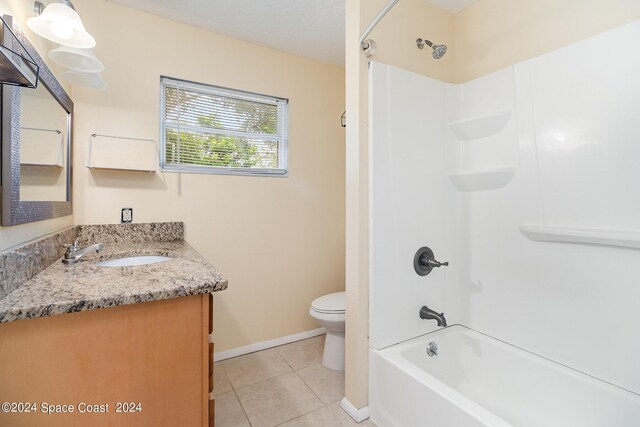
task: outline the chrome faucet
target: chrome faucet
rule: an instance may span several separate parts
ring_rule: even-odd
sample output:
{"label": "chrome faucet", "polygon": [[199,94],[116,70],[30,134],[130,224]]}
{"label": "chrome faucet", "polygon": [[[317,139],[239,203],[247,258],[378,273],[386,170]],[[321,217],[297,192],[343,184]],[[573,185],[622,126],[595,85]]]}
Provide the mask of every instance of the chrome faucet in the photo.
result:
{"label": "chrome faucet", "polygon": [[432,357],[438,355],[438,347],[436,343],[434,342],[430,342],[427,346],[427,352],[428,356]]}
{"label": "chrome faucet", "polygon": [[421,319],[430,320],[436,320],[438,326],[443,327],[447,327],[447,322],[444,316],[444,313],[438,313],[432,310],[426,306],[424,306],[419,310],[419,315]]}
{"label": "chrome faucet", "polygon": [[94,251],[98,253],[102,251],[104,246],[101,243],[90,245],[84,248],[79,248],[78,243],[78,239],[76,238],[73,244],[65,244],[66,251],[62,262],[67,265],[74,264],[78,262],[87,254]]}

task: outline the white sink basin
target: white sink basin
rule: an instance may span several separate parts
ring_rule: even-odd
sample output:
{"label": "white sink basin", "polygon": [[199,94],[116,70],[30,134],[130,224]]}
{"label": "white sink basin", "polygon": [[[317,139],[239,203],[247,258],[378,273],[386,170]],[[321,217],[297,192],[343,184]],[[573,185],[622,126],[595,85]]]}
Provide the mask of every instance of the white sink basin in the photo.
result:
{"label": "white sink basin", "polygon": [[171,257],[165,256],[132,256],[128,257],[106,260],[107,261],[98,262],[97,265],[104,267],[115,267],[136,266],[152,264],[159,263],[167,261],[171,259]]}

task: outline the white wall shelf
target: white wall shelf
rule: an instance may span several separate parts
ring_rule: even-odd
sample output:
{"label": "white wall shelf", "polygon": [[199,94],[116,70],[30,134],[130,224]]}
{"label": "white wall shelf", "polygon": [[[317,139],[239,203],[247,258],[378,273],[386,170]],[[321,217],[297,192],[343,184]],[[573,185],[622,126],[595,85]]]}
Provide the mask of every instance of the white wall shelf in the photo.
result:
{"label": "white wall shelf", "polygon": [[155,140],[107,135],[96,134],[92,134],[89,143],[89,147],[88,158],[86,167],[92,170],[100,170],[118,172],[134,172],[155,173],[158,167],[158,145]]}
{"label": "white wall shelf", "polygon": [[36,167],[47,167],[58,168],[62,168],[65,167],[61,164],[55,163],[45,163],[25,162],[21,162],[20,164],[21,166]]}
{"label": "white wall shelf", "polygon": [[503,187],[509,183],[515,174],[515,167],[502,167],[497,168],[473,171],[461,172],[449,174],[450,179],[458,190],[462,192],[479,191],[483,191],[497,189]]}
{"label": "white wall shelf", "polygon": [[134,168],[121,168],[113,167],[99,166],[95,166],[87,165],[87,168],[91,170],[109,171],[116,172],[126,172],[149,173],[155,173],[156,171],[157,170]]}
{"label": "white wall shelf", "polygon": [[61,130],[55,129],[27,127],[20,127],[20,134],[21,139],[20,162],[21,166],[49,167],[64,168],[65,157],[64,150],[65,146],[64,139],[64,134]]}
{"label": "white wall shelf", "polygon": [[640,232],[620,230],[596,229],[585,229],[565,227],[537,226],[533,225],[521,225],[520,230],[525,236],[531,240],[537,241],[556,242],[578,243],[598,245],[614,246],[640,249]]}
{"label": "white wall shelf", "polygon": [[479,116],[451,122],[448,125],[452,132],[459,141],[470,141],[491,136],[496,134],[506,127],[511,115],[511,111],[502,111],[502,112]]}

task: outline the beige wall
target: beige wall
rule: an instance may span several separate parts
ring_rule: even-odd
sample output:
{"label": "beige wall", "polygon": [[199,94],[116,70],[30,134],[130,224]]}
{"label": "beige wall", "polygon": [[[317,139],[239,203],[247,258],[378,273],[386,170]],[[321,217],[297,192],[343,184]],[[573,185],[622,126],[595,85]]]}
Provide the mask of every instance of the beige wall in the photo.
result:
{"label": "beige wall", "polygon": [[[437,44],[446,44],[451,51],[455,51],[454,22],[455,15],[447,11],[432,5],[425,0],[401,0],[394,7],[383,19],[368,37],[376,41],[377,47],[375,54],[368,59],[361,53],[361,57],[366,58],[361,62],[366,65],[369,60],[390,64],[444,81],[451,82],[454,76],[454,57],[448,54],[438,60],[434,60],[431,56],[431,51],[428,47],[422,50],[417,48],[416,41],[418,37],[429,40]],[[357,37],[386,4],[387,0],[369,0],[360,2],[361,27]],[[366,78],[366,67],[363,71]]]}
{"label": "beige wall", "polygon": [[[455,15],[430,5],[426,0],[401,0],[385,17],[371,35],[378,45],[378,51],[369,59],[392,65],[447,82],[463,82],[498,70],[518,62],[580,40],[640,18],[640,3],[636,0],[568,0],[559,2],[551,0],[477,0],[473,5]],[[368,404],[368,367],[367,346],[368,324],[368,207],[367,63],[368,59],[358,50],[357,41],[360,33],[387,2],[386,0],[347,0],[346,35],[347,116],[352,124],[347,133],[347,254],[346,276],[347,286],[347,349],[346,396],[358,409]],[[427,51],[420,51],[414,46],[417,36],[448,45],[449,51],[445,57],[437,61],[433,60]]]}
{"label": "beige wall", "polygon": [[[75,131],[74,192],[76,198],[75,217],[78,224],[119,222],[121,207],[133,207],[135,222],[184,220],[187,240],[229,279],[229,289],[214,296],[216,352],[316,328],[308,313],[311,301],[320,295],[344,289],[344,130],[340,126],[340,117],[344,109],[344,68],[310,60],[229,38],[100,0],[75,0],[74,4],[97,41],[96,54],[107,65],[103,76],[110,88],[102,92],[73,87],[77,116]],[[174,173],[149,173],[89,171],[85,166],[89,136],[94,133],[159,140],[159,80],[162,75],[290,98],[289,157],[289,178],[182,174],[181,196],[178,191],[178,175]]]}
{"label": "beige wall", "polygon": [[455,15],[454,25],[455,31],[455,49],[451,51],[455,60],[455,82],[464,82],[581,40],[640,18],[640,0],[537,0],[477,0],[474,4]]}
{"label": "beige wall", "polygon": [[[7,249],[50,233],[58,231],[73,225],[73,216],[69,216],[60,218],[11,227],[0,227],[0,251]],[[0,15],[8,14],[13,16],[15,20],[27,35],[31,42],[45,60],[54,73],[57,73],[57,68],[50,62],[46,56],[46,52],[54,46],[50,43],[34,34],[26,27],[26,19],[31,16],[32,4],[18,0],[0,0]],[[69,85],[63,84],[64,88],[69,92]]]}
{"label": "beige wall", "polygon": [[[233,40],[97,0],[75,0],[77,8],[98,40],[97,54],[107,65],[105,77],[111,88],[103,93],[78,89],[74,91],[78,114],[76,133],[75,210],[78,223],[116,222],[122,206],[134,207],[136,221],[185,220],[188,240],[230,279],[230,289],[216,296],[217,351],[316,327],[306,315],[307,304],[314,296],[343,288],[344,184],[346,178],[347,337],[347,396],[358,408],[367,405],[368,200],[367,163],[367,59],[359,52],[356,41],[360,33],[387,0],[347,0],[346,44],[347,48],[347,173],[343,169],[344,132],[335,125],[343,107],[344,82],[343,69]],[[286,179],[183,175],[182,196],[178,195],[176,174],[141,175],[129,173],[88,172],[84,166],[89,133],[98,132],[158,139],[158,77],[162,74],[291,98],[291,176]],[[463,82],[639,18],[640,3],[635,0],[570,0],[564,1],[480,0],[457,16],[432,6],[423,0],[401,0],[370,35],[378,43],[378,52],[371,58],[445,81]],[[70,225],[70,217],[0,230],[0,249]],[[418,36],[449,45],[449,54],[437,62],[414,46]],[[0,0],[0,9],[18,4],[22,11],[9,10],[26,18],[28,5],[12,0]],[[174,60],[178,52],[188,60]]]}

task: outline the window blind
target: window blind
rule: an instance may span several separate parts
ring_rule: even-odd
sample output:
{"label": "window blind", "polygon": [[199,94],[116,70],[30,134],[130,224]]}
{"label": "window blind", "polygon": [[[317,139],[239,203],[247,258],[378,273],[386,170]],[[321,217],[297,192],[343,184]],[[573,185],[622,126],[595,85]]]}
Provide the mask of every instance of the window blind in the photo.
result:
{"label": "window blind", "polygon": [[161,116],[161,160],[163,169],[188,172],[272,175],[287,175],[288,100],[236,90],[162,77],[161,82],[162,101]]}

